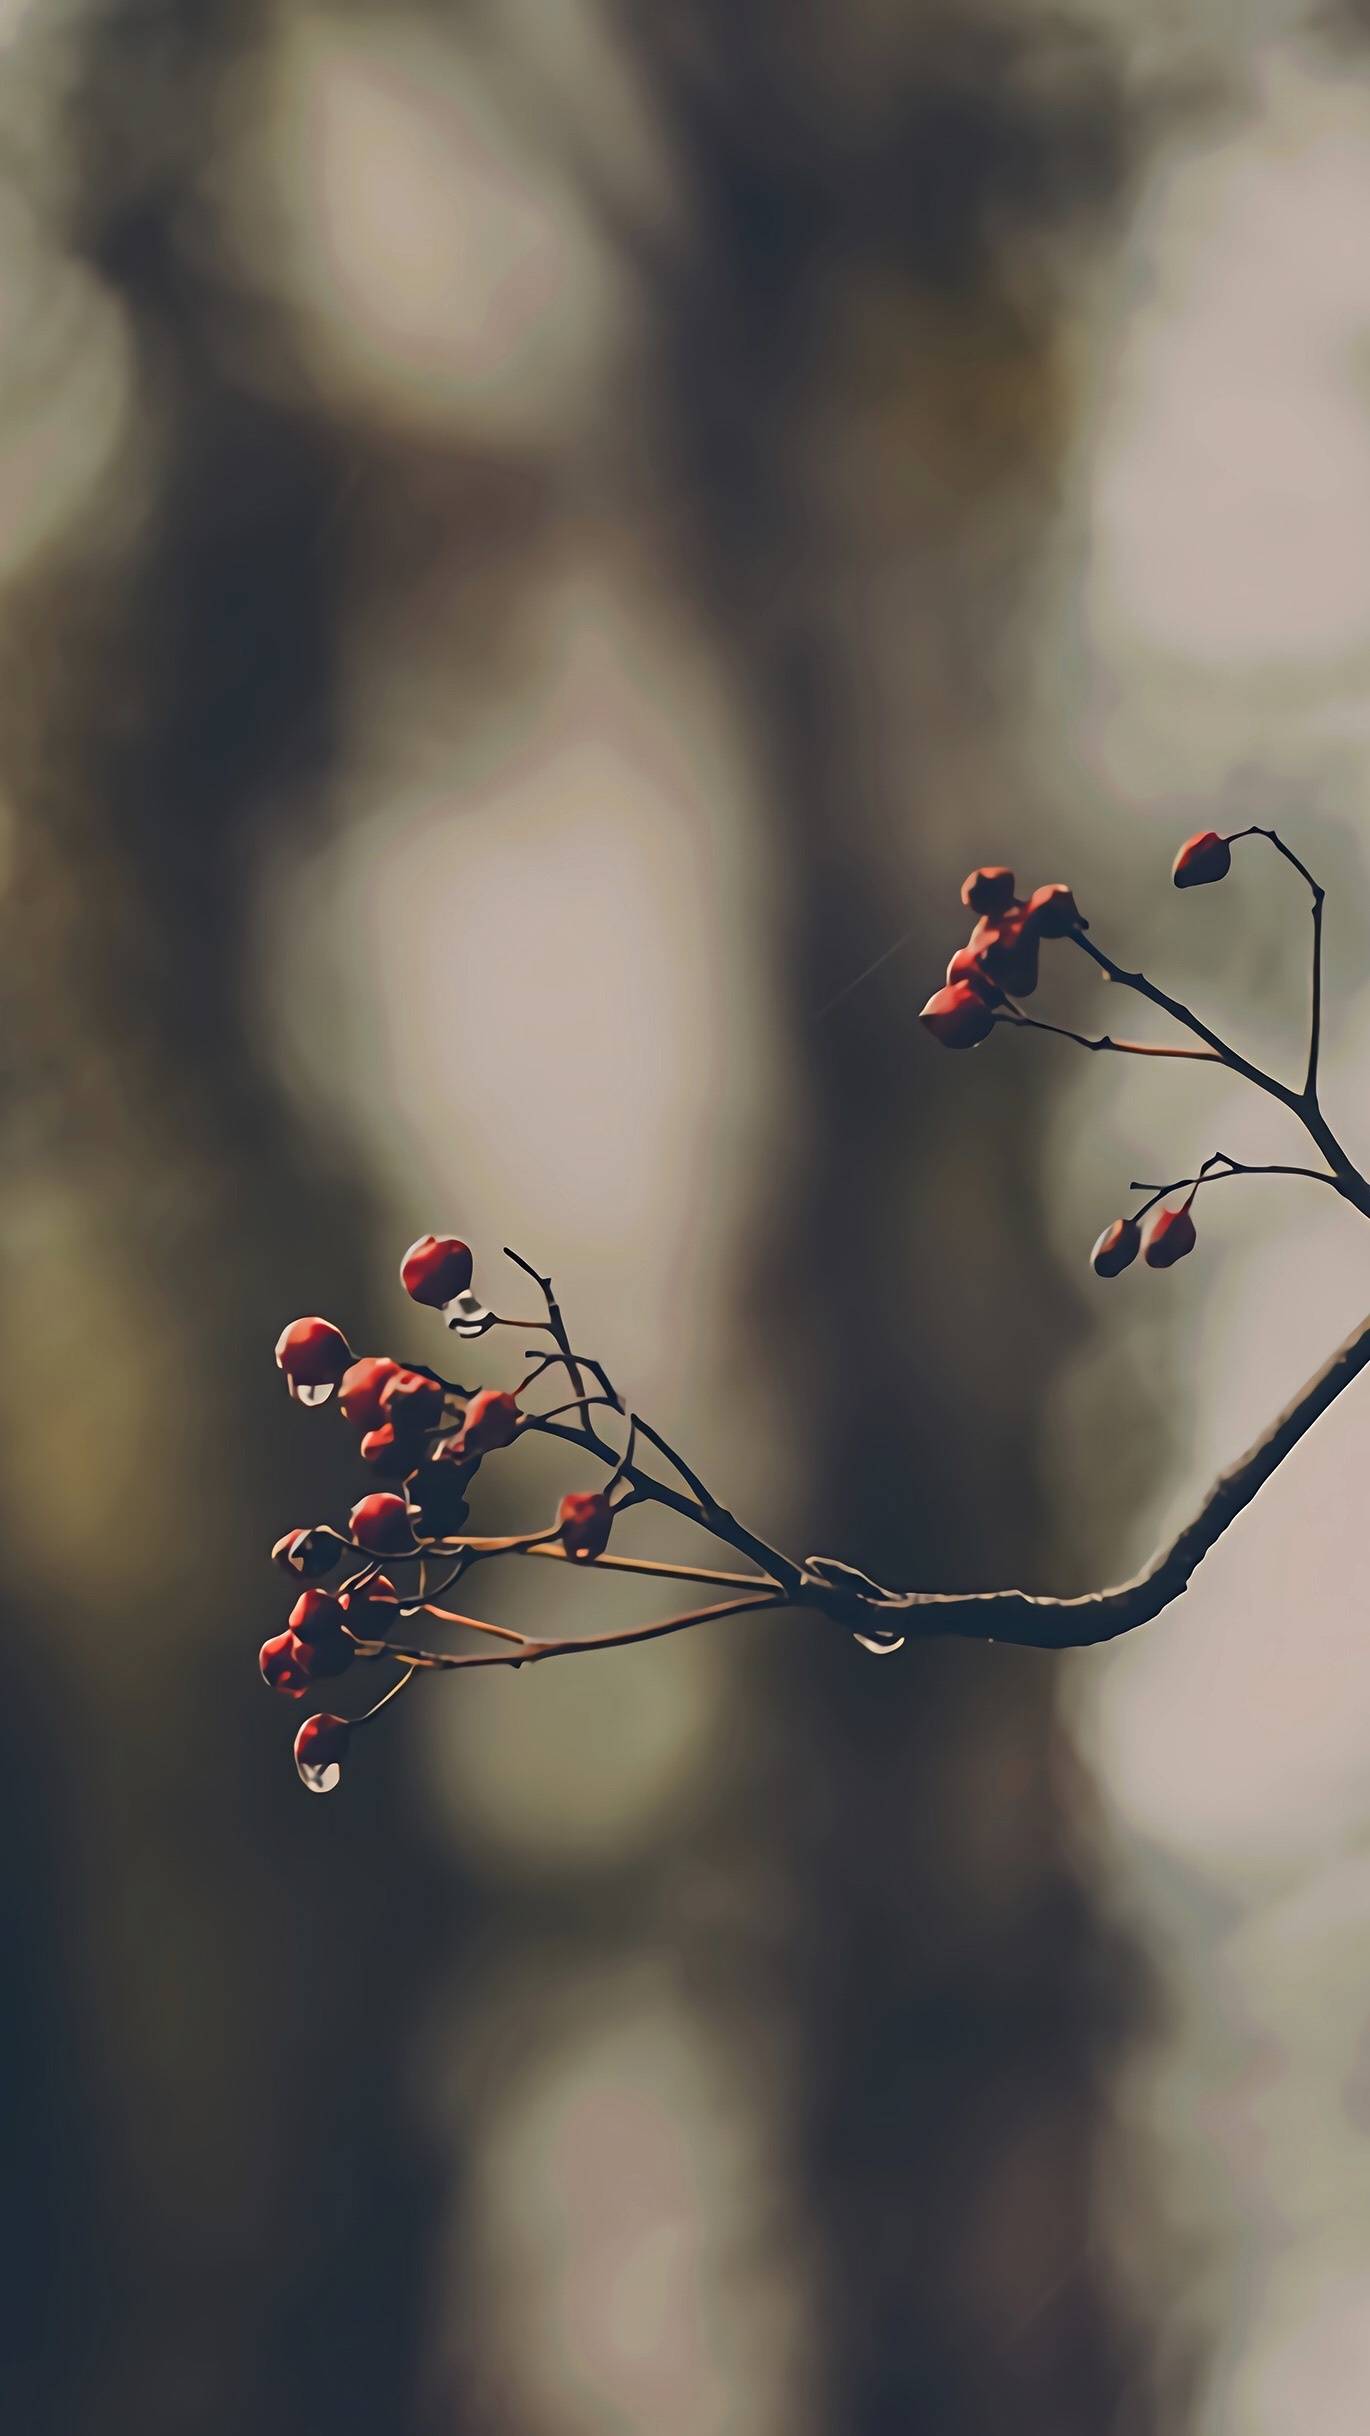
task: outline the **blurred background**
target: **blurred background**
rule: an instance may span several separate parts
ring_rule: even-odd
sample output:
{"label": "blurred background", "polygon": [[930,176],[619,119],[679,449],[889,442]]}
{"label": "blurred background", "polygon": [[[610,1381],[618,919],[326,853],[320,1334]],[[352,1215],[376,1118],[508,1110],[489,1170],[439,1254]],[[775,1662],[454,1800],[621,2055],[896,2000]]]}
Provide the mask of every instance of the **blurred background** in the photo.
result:
{"label": "blurred background", "polygon": [[[441,1358],[394,1279],[399,1250],[430,1226],[467,1235],[494,1299],[506,1240],[554,1271],[574,1332],[763,1534],[913,1583],[1080,1587],[1127,1572],[1364,1309],[1353,1218],[1275,1179],[1212,1198],[1194,1261],[1102,1292],[1084,1257],[1136,1174],[1163,1182],[1211,1151],[1297,1157],[1274,1112],[1217,1078],[1000,1036],[974,1061],[938,1056],[915,1017],[963,929],[957,885],[983,859],[1072,884],[1099,937],[1287,1066],[1303,1025],[1307,915],[1290,873],[1250,850],[1222,890],[1175,898],[1168,859],[1190,830],[1276,816],[1331,889],[1328,1103],[1364,1154],[1370,933],[1370,14],[1357,5],[1155,0],[466,0],[4,0],[0,8],[0,885],[4,899],[3,1830],[12,2236],[0,2310],[15,2436],[294,2436],[1003,2436],[1355,2436],[1370,2392],[1370,1663],[1359,1539],[1370,1408],[1354,1394],[1322,1423],[1180,1605],[1134,1640],[1078,1658],[934,1645],[879,1663],[810,1621],[769,1619],[573,1665],[417,1687],[326,1803],[305,1800],[253,1659],[285,1607],[270,1541],[360,1493],[345,1433],[286,1404],[270,1348],[298,1310],[329,1312],[360,1346]],[[535,1460],[482,1483],[485,1529],[542,1520],[564,1479]],[[535,1628],[607,1616],[598,1584],[518,1580],[497,1594]],[[1097,1027],[1099,994],[1057,954],[1041,1010]]]}

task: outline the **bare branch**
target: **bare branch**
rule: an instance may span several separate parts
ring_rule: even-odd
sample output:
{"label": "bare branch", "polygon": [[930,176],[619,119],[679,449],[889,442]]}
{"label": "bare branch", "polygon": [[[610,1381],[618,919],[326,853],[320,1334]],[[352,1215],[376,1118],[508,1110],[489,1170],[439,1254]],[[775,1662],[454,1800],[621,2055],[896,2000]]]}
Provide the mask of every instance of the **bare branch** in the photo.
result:
{"label": "bare branch", "polygon": [[[1070,1598],[1038,1596],[1017,1589],[966,1593],[903,1592],[870,1603],[869,1613],[898,1618],[907,1633],[924,1637],[955,1636],[1050,1649],[1084,1647],[1114,1639],[1154,1619],[1184,1593],[1198,1565],[1317,1421],[1370,1363],[1370,1321],[1368,1317],[1345,1341],[1246,1453],[1216,1480],[1193,1519],[1131,1579],[1116,1586]],[[831,1585],[812,1602],[831,1605]]]}

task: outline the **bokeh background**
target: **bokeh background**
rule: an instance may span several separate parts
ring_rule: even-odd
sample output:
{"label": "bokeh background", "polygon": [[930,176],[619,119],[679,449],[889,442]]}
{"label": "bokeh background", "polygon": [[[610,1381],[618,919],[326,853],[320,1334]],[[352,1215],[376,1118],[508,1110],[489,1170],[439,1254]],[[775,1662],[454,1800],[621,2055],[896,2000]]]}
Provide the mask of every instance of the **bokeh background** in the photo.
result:
{"label": "bokeh background", "polygon": [[[505,1240],[553,1268],[576,1332],[765,1534],[912,1582],[1077,1585],[1123,1574],[1363,1310],[1365,1261],[1350,1215],[1273,1179],[1211,1197],[1199,1258],[1103,1292],[1083,1256],[1134,1176],[1178,1176],[1208,1151],[1291,1156],[1275,1114],[1207,1072],[1125,1066],[1006,1036],[971,1061],[939,1057],[915,1017],[959,933],[958,881],[980,859],[1071,882],[1107,945],[1160,971],[1277,1061],[1298,1057],[1307,917],[1287,870],[1250,851],[1222,890],[1176,899],[1166,866],[1190,829],[1276,814],[1331,887],[1329,1101],[1364,1152],[1370,684],[1370,20],[1359,6],[1205,0],[636,0],[4,0],[0,12],[0,885],[3,889],[4,2052],[13,2218],[1,2304],[9,2426],[34,2436],[380,2436],[1357,2436],[1370,2404],[1370,1649],[1360,1540],[1370,1413],[1355,1395],[1324,1421],[1180,1605],[1133,1641],[1077,1659],[933,1646],[882,1662],[795,1618],[548,1669],[419,1687],[328,1803],[303,1798],[253,1653],[283,1604],[271,1538],[358,1493],[337,1423],[288,1408],[269,1355],[286,1318],[322,1308],[363,1344],[434,1352],[393,1279],[398,1250],[430,1225],[467,1234],[493,1293]],[[535,1462],[489,1479],[487,1527],[540,1518],[562,1480]],[[1043,1004],[1090,1023],[1099,995],[1059,957]],[[499,1592],[545,1626],[571,1587],[522,1579]]]}

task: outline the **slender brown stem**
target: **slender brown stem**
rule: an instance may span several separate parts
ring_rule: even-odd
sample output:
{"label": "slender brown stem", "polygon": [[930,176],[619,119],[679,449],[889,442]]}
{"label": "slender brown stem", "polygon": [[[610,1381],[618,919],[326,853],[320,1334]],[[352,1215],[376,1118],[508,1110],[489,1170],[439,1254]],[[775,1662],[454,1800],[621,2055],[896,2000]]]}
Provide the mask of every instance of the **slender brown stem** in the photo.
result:
{"label": "slender brown stem", "polygon": [[1148,1194],[1150,1198],[1131,1215],[1138,1221],[1157,1203],[1175,1192],[1237,1177],[1256,1176],[1284,1176],[1316,1181],[1337,1190],[1337,1178],[1328,1171],[1287,1164],[1249,1164],[1231,1159],[1227,1154],[1214,1154],[1213,1158],[1204,1162],[1196,1174],[1179,1178],[1160,1186],[1141,1180],[1131,1180],[1129,1190]]}
{"label": "slender brown stem", "polygon": [[520,1646],[507,1652],[453,1654],[397,1649],[394,1654],[408,1661],[446,1672],[492,1667],[517,1667],[547,1659],[614,1649],[665,1637],[738,1614],[765,1610],[777,1611],[793,1603],[786,1593],[772,1589],[760,1595],[697,1608],[669,1618],[599,1636],[558,1639],[511,1636]]}
{"label": "slender brown stem", "polygon": [[1311,1008],[1308,1056],[1303,1096],[1311,1103],[1317,1103],[1322,1003],[1322,960],[1325,890],[1299,856],[1273,828],[1251,823],[1246,829],[1230,834],[1228,844],[1251,835],[1262,836],[1300,874],[1310,890],[1313,927],[1311,978]]}
{"label": "slender brown stem", "polygon": [[[1114,1639],[1155,1618],[1184,1592],[1199,1564],[1321,1416],[1370,1363],[1370,1317],[1353,1332],[1239,1460],[1216,1480],[1194,1516],[1137,1574],[1119,1585],[1073,1597],[1042,1596],[1015,1589],[963,1593],[893,1592],[865,1603],[854,1597],[842,1607],[847,1620],[858,1621],[863,1604],[874,1617],[897,1619],[906,1633],[928,1637],[948,1635],[1050,1649],[1083,1647]],[[831,1582],[806,1589],[802,1603],[835,1608],[837,1599]]]}
{"label": "slender brown stem", "polygon": [[1110,1052],[1128,1055],[1216,1063],[1223,1062],[1216,1049],[1192,1048],[1179,1044],[1154,1044],[1117,1039],[1109,1035],[1089,1036],[1069,1028],[1023,1014],[1016,1009],[1006,1014],[997,1014],[994,1021],[1009,1028],[1028,1028],[1065,1038],[1091,1052]]}

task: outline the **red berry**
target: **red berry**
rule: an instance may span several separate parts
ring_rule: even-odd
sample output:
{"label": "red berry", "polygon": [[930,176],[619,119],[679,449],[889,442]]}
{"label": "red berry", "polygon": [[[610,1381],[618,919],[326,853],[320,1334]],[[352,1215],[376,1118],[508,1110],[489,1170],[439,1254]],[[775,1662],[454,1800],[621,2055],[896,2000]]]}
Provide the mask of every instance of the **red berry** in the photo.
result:
{"label": "red berry", "polygon": [[991,1006],[1001,1003],[1002,993],[984,971],[979,955],[967,945],[957,950],[948,964],[946,978],[948,986],[964,983],[976,991]]}
{"label": "red berry", "polygon": [[608,1496],[601,1492],[572,1492],[562,1496],[557,1517],[562,1545],[569,1557],[577,1561],[591,1561],[603,1551],[609,1539],[613,1517],[613,1510]]}
{"label": "red berry", "polygon": [[362,1640],[383,1640],[393,1626],[398,1614],[398,1597],[394,1583],[381,1573],[344,1594],[340,1602],[346,1610],[348,1629]]}
{"label": "red berry", "polygon": [[992,982],[1016,997],[1030,996],[1038,984],[1039,934],[1035,926],[1028,927],[1026,908],[1011,906],[1000,916],[980,918],[972,932],[968,947]]}
{"label": "red berry", "polygon": [[364,1430],[378,1426],[384,1417],[381,1407],[381,1400],[385,1387],[392,1378],[400,1374],[401,1366],[389,1357],[365,1357],[351,1364],[339,1386],[339,1408],[346,1420]]}
{"label": "red berry", "polygon": [[310,1675],[305,1646],[288,1630],[264,1642],[259,1653],[259,1669],[269,1687],[290,1697],[301,1698],[309,1687]]}
{"label": "red berry", "polygon": [[968,1049],[980,1044],[994,1028],[994,1017],[981,990],[962,980],[935,992],[920,1012],[919,1020],[940,1044],[951,1049]]}
{"label": "red berry", "polygon": [[461,1457],[480,1455],[509,1446],[517,1433],[520,1419],[519,1409],[514,1396],[506,1391],[488,1389],[477,1392],[468,1406],[457,1441],[457,1451]]}
{"label": "red berry", "polygon": [[288,1629],[299,1641],[312,1643],[325,1639],[341,1630],[343,1610],[340,1599],[325,1590],[312,1588],[303,1592],[296,1601],[288,1621]]}
{"label": "red berry", "polygon": [[349,1518],[349,1532],[351,1537],[370,1553],[383,1555],[408,1552],[413,1546],[407,1509],[403,1498],[388,1492],[377,1492],[364,1497],[353,1506]]}
{"label": "red berry", "polygon": [[282,1569],[305,1579],[317,1579],[334,1568],[340,1552],[336,1542],[327,1532],[311,1527],[287,1532],[274,1544],[272,1558]]}
{"label": "red berry", "polygon": [[1065,937],[1082,925],[1072,890],[1063,884],[1047,884],[1032,891],[1025,908],[1025,924],[1034,929],[1039,937],[1055,939]]}
{"label": "red berry", "polygon": [[352,1729],[348,1721],[330,1714],[318,1714],[305,1719],[294,1741],[295,1763],[302,1782],[311,1792],[326,1793],[337,1788]]}
{"label": "red berry", "polygon": [[470,1514],[465,1492],[475,1467],[439,1454],[417,1466],[406,1485],[414,1536],[428,1540],[451,1537],[461,1532]]}
{"label": "red berry", "polygon": [[363,1460],[383,1477],[402,1478],[412,1469],[416,1460],[415,1451],[407,1441],[398,1437],[392,1425],[386,1422],[364,1434],[361,1440],[359,1451]]}
{"label": "red berry", "polygon": [[1146,1222],[1143,1234],[1143,1256],[1148,1266],[1159,1269],[1167,1269],[1194,1250],[1197,1239],[1195,1224],[1188,1205],[1176,1209],[1158,1208]]}
{"label": "red berry", "polygon": [[1171,876],[1177,889],[1216,882],[1226,876],[1232,866],[1229,840],[1212,830],[1194,834],[1183,844],[1173,862]]}
{"label": "red berry", "polygon": [[1115,1277],[1133,1263],[1141,1247],[1141,1230],[1136,1220],[1129,1217],[1121,1217],[1113,1221],[1099,1236],[1091,1252],[1090,1261],[1095,1274],[1106,1279]]}
{"label": "red berry", "polygon": [[1014,873],[1005,867],[981,867],[971,872],[962,885],[961,900],[970,909],[980,914],[993,914],[1002,911],[1012,903],[1014,895]]}
{"label": "red berry", "polygon": [[440,1310],[470,1286],[473,1270],[472,1254],[465,1243],[455,1237],[439,1237],[429,1234],[417,1240],[405,1254],[400,1266],[401,1282],[412,1300]]}
{"label": "red berry", "polygon": [[381,1397],[383,1418],[399,1436],[421,1434],[437,1427],[442,1419],[444,1396],[442,1384],[435,1378],[410,1369],[400,1369],[384,1386]]}
{"label": "red berry", "polygon": [[275,1360],[285,1376],[291,1395],[305,1404],[316,1404],[327,1400],[353,1360],[346,1338],[334,1325],[317,1316],[295,1320],[283,1330],[275,1346]]}

